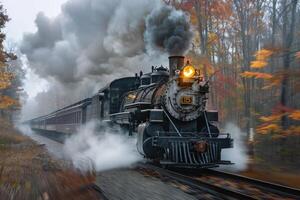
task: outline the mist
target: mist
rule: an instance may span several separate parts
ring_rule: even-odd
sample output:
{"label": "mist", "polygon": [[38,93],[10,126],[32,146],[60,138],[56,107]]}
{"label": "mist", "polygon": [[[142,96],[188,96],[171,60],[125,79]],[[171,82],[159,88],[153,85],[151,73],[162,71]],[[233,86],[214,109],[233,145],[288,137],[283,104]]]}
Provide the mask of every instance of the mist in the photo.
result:
{"label": "mist", "polygon": [[222,150],[222,154],[221,156],[223,160],[228,160],[235,164],[234,165],[224,166],[222,166],[222,169],[225,169],[233,171],[241,171],[246,169],[248,160],[247,149],[244,143],[243,137],[247,134],[243,132],[242,132],[240,128],[236,125],[232,123],[227,123],[224,128],[225,132],[230,134],[234,141],[234,147],[229,149],[224,149]]}
{"label": "mist", "polygon": [[78,133],[74,135],[67,139],[65,143],[63,148],[66,156],[72,160],[74,166],[82,170],[91,170],[91,168],[101,171],[117,168],[129,167],[138,161],[142,160],[142,156],[137,152],[136,145],[136,139],[125,134],[121,129],[113,127],[108,127],[101,123],[96,121],[93,121],[88,123],[79,130]]}

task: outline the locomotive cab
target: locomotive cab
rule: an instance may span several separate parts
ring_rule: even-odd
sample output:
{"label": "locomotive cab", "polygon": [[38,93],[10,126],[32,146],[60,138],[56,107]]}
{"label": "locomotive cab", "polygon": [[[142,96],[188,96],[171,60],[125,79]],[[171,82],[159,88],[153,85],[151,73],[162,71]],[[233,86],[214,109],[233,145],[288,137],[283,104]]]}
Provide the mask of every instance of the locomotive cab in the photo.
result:
{"label": "locomotive cab", "polygon": [[167,82],[169,78],[169,74],[167,68],[164,68],[163,66],[156,68],[158,67],[154,68],[152,65],[151,81],[151,84],[156,84],[162,82]]}

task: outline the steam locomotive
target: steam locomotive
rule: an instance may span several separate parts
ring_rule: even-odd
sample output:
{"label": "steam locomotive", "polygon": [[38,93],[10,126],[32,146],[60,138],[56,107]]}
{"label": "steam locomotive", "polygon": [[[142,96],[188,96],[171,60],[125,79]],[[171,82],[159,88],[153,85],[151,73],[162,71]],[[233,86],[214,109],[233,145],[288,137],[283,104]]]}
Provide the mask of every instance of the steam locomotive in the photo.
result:
{"label": "steam locomotive", "polygon": [[34,129],[51,133],[62,134],[71,134],[76,132],[80,126],[94,119],[117,125],[125,129],[129,135],[133,135],[137,137],[137,149],[145,158],[160,162],[161,164],[204,168],[217,166],[220,164],[229,164],[230,161],[221,161],[221,151],[225,148],[231,148],[233,145],[233,141],[228,133],[220,133],[216,125],[218,120],[218,112],[206,110],[207,95],[209,91],[209,86],[207,81],[201,76],[200,71],[188,63],[183,56],[171,56],[169,59],[169,69],[162,67],[152,67],[152,72],[144,74],[141,72],[132,77],[127,77],[114,80],[105,87],[101,89],[93,96],[44,116],[33,119],[29,121],[30,125]]}

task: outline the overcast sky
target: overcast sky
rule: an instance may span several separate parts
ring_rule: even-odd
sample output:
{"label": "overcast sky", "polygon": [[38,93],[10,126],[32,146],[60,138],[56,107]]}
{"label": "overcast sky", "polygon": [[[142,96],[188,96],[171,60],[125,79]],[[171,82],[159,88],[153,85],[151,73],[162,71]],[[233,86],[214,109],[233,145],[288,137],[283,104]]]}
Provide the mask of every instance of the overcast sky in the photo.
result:
{"label": "overcast sky", "polygon": [[22,38],[23,32],[31,32],[35,31],[35,26],[34,21],[36,16],[38,12],[42,11],[48,16],[55,16],[59,13],[61,5],[68,0],[0,0],[4,6],[11,20],[7,25],[6,31],[8,40],[12,40],[15,42],[19,42]]}
{"label": "overcast sky", "polygon": [[[28,32],[32,32],[36,31],[35,22],[36,15],[40,12],[45,12],[46,16],[53,17],[59,14],[60,12],[61,5],[68,0],[0,0],[6,10],[8,14],[11,19],[6,26],[5,32],[7,35],[7,39],[6,44],[10,45],[11,44],[19,43],[22,39],[24,33]],[[30,69],[24,65],[26,72],[26,77],[23,87],[26,92],[29,96],[29,99],[33,99],[39,92],[47,90],[47,82],[36,75]]]}

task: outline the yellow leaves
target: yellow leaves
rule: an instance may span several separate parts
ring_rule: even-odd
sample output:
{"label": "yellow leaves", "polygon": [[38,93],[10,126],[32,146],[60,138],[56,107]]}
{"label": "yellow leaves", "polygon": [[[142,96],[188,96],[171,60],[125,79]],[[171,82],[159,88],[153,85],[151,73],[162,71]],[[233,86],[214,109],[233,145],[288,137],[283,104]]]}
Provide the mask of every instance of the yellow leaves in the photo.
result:
{"label": "yellow leaves", "polygon": [[242,73],[241,72],[241,76],[245,78],[249,78],[264,79],[271,79],[273,76],[272,75],[267,73],[255,72],[246,71]]}
{"label": "yellow leaves", "polygon": [[267,134],[271,132],[277,132],[281,131],[281,127],[276,123],[280,122],[280,120],[283,115],[283,113],[278,113],[268,116],[264,116],[260,117],[260,120],[265,123],[257,127],[256,131],[261,134]]}
{"label": "yellow leaves", "polygon": [[267,59],[274,53],[271,51],[266,49],[262,49],[258,51],[255,54],[256,60],[251,62],[251,63],[250,67],[253,68],[263,68],[268,65]]}
{"label": "yellow leaves", "polygon": [[263,67],[267,66],[268,63],[265,61],[259,60],[255,60],[257,61],[252,61],[250,66],[252,67],[250,68],[265,68]]}
{"label": "yellow leaves", "polygon": [[281,127],[279,125],[275,124],[264,124],[260,126],[255,130],[259,133],[262,134],[267,134],[271,132],[279,132],[281,131]]}
{"label": "yellow leaves", "polygon": [[0,96],[0,109],[5,109],[15,105],[18,105],[18,102],[10,97],[8,96]]}
{"label": "yellow leaves", "polygon": [[288,116],[290,118],[294,120],[300,120],[300,110],[294,110],[296,111],[292,111]]}
{"label": "yellow leaves", "polygon": [[211,31],[208,35],[208,44],[211,44],[209,45],[217,43],[219,38],[217,34],[212,32]]}
{"label": "yellow leaves", "polygon": [[264,122],[274,122],[279,121],[282,116],[282,114],[275,114],[277,115],[273,114],[275,115],[265,116],[260,117],[260,121],[261,120]]}
{"label": "yellow leaves", "polygon": [[260,117],[260,119],[263,123],[259,126],[256,129],[257,132],[261,134],[276,133],[279,135],[283,136],[290,135],[296,135],[300,134],[300,126],[291,126],[286,129],[282,129],[280,125],[281,119],[283,116],[286,116],[293,120],[299,120],[300,122],[300,110],[298,110],[286,107],[279,106],[277,112],[276,112],[269,116],[264,116]]}
{"label": "yellow leaves", "polygon": [[260,50],[255,53],[256,59],[257,60],[264,61],[268,59],[273,53],[271,50],[263,49]]}
{"label": "yellow leaves", "polygon": [[[252,61],[250,65],[250,67],[256,69],[260,69],[266,67],[268,64],[267,59],[274,53],[270,50],[265,49],[261,49],[255,53],[256,60]],[[273,78],[274,77],[270,74],[268,73],[256,72],[246,71],[242,73],[241,72],[241,76],[245,78],[249,78],[262,79],[269,80]]]}
{"label": "yellow leaves", "polygon": [[3,81],[5,82],[0,81],[0,90],[8,88],[11,84],[12,83],[8,82]]}
{"label": "yellow leaves", "polygon": [[13,78],[13,74],[8,72],[0,72],[0,90],[3,89],[5,89],[11,85],[11,79]]}

